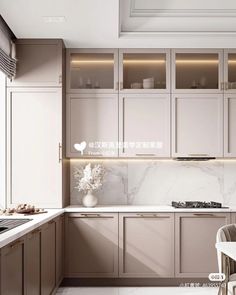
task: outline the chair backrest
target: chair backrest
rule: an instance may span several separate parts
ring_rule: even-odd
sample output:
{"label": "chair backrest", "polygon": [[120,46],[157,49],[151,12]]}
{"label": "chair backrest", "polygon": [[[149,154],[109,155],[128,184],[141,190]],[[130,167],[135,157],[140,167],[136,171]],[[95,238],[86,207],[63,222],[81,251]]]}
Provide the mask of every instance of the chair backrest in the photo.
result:
{"label": "chair backrest", "polygon": [[[216,240],[218,242],[236,242],[236,224],[228,224],[230,225],[226,225],[220,228],[217,233]],[[236,273],[236,263],[234,260],[230,259],[229,272],[230,275],[234,273]],[[217,251],[218,258],[219,272],[221,272],[225,273],[225,270],[221,268],[223,267],[222,265],[221,252]]]}

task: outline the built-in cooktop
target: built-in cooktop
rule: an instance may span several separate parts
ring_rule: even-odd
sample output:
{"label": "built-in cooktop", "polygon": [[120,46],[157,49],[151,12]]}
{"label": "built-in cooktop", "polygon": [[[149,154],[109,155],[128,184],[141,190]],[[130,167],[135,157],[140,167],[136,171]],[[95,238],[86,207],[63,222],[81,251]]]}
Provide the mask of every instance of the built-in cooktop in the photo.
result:
{"label": "built-in cooktop", "polygon": [[208,202],[196,201],[172,201],[172,206],[175,208],[229,208],[227,207],[222,207],[222,204],[217,202],[212,201]]}

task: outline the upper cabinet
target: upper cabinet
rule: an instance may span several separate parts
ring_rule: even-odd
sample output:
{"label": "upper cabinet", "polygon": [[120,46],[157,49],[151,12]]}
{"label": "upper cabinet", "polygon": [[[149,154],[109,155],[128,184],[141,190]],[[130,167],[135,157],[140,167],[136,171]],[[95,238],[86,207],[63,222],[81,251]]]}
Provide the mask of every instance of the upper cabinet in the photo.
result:
{"label": "upper cabinet", "polygon": [[62,85],[63,66],[64,58],[63,59],[64,51],[64,45],[62,40],[55,39],[49,39],[45,40],[41,39],[18,39],[16,42],[17,65],[17,69],[16,76],[12,81],[8,80],[8,87],[42,87],[61,87]]}
{"label": "upper cabinet", "polygon": [[176,93],[219,93],[223,92],[224,87],[223,78],[223,50],[206,49],[202,50],[184,50],[173,50],[172,59],[172,91]]}
{"label": "upper cabinet", "polygon": [[112,93],[118,91],[118,50],[116,49],[71,49],[67,51],[67,93]]}
{"label": "upper cabinet", "polygon": [[172,157],[223,157],[223,95],[219,94],[178,94],[172,96]]}
{"label": "upper cabinet", "polygon": [[230,49],[226,50],[224,50],[224,81],[225,79],[224,88],[225,92],[230,93],[236,93],[236,50]]}
{"label": "upper cabinet", "polygon": [[127,49],[119,51],[119,71],[120,91],[128,93],[166,93],[170,92],[170,50],[148,49]]}

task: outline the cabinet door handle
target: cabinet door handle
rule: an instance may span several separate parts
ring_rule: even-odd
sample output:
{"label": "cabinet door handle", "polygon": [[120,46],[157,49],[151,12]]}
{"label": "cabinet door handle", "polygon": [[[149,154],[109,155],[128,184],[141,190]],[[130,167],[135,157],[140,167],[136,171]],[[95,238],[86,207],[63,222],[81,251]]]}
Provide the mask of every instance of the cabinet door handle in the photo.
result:
{"label": "cabinet door handle", "polygon": [[152,153],[136,153],[136,156],[140,157],[144,156],[149,157],[156,156],[156,154]]}
{"label": "cabinet door handle", "polygon": [[19,240],[14,243],[10,245],[11,250],[12,249],[16,247],[21,244],[22,244],[22,240]]}
{"label": "cabinet door handle", "polygon": [[159,218],[169,218],[169,216],[165,215],[151,214],[147,213],[149,214],[142,213],[138,213],[140,214],[136,214],[140,217],[144,217]]}
{"label": "cabinet door handle", "polygon": [[62,146],[60,142],[58,145],[58,162],[61,163],[62,159]]}
{"label": "cabinet door handle", "polygon": [[116,82],[115,85],[115,90],[119,90],[119,82]]}
{"label": "cabinet door handle", "polygon": [[190,153],[192,154],[188,154],[188,156],[193,157],[207,157],[210,155],[206,154],[202,153],[203,154],[194,153]]}
{"label": "cabinet door handle", "polygon": [[209,213],[194,213],[193,215],[195,216],[202,217],[206,216],[213,217],[216,215]]}
{"label": "cabinet door handle", "polygon": [[88,217],[99,217],[102,215],[98,214],[94,214],[90,213],[92,214],[88,213],[90,214],[81,214],[81,216]]}
{"label": "cabinet door handle", "polygon": [[123,82],[120,82],[120,90],[123,90]]}
{"label": "cabinet door handle", "polygon": [[48,222],[48,224],[52,224],[55,223],[55,220],[52,220]]}
{"label": "cabinet door handle", "polygon": [[36,234],[40,232],[42,230],[39,229],[37,229],[33,231],[32,234]]}
{"label": "cabinet door handle", "polygon": [[220,90],[224,90],[224,86],[226,86],[224,84],[226,83],[222,82],[219,84],[221,85]]}

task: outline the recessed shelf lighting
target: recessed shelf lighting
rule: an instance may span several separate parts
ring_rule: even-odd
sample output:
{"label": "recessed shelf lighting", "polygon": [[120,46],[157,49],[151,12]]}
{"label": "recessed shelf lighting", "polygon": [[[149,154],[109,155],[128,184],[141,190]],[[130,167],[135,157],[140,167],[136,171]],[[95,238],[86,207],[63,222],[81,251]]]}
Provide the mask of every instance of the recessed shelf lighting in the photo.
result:
{"label": "recessed shelf lighting", "polygon": [[217,64],[220,62],[217,60],[176,60],[176,63],[179,64]]}
{"label": "recessed shelf lighting", "polygon": [[90,64],[103,63],[114,64],[114,60],[71,60],[71,64]]}
{"label": "recessed shelf lighting", "polygon": [[45,23],[64,23],[66,20],[64,16],[43,16],[43,19]]}

